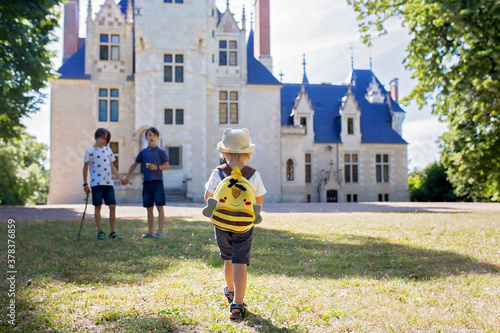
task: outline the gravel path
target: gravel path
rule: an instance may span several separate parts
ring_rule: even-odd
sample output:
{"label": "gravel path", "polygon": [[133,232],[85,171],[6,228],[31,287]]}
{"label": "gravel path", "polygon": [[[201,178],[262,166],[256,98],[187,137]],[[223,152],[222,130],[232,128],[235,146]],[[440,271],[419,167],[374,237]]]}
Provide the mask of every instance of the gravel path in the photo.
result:
{"label": "gravel path", "polygon": [[[352,212],[466,212],[494,211],[500,212],[500,203],[425,203],[403,202],[367,202],[365,203],[272,203],[264,204],[263,215],[274,213],[329,213]],[[5,222],[9,219],[20,221],[64,220],[81,219],[85,204],[65,204],[63,205],[23,206],[0,206],[0,222]],[[165,207],[165,213],[167,217],[189,217],[201,218],[202,203],[168,203]],[[146,218],[146,211],[141,205],[133,204],[117,205],[117,218]],[[86,218],[93,218],[93,206],[88,204]],[[108,213],[107,208],[103,208],[102,213],[103,217],[107,219]]]}

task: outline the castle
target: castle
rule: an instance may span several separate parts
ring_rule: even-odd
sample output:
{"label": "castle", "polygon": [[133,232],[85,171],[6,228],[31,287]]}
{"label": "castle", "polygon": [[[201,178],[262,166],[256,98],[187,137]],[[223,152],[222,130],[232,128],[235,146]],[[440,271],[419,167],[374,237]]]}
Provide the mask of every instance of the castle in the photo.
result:
{"label": "castle", "polygon": [[[267,190],[265,202],[323,202],[408,201],[407,144],[402,137],[402,123],[406,114],[398,104],[397,78],[391,82],[390,91],[386,91],[371,70],[352,69],[347,84],[309,84],[304,64],[304,76],[301,83],[292,84],[279,82],[273,74],[273,60],[271,54],[269,0],[255,0],[255,28],[246,29],[246,15],[243,10],[240,27],[228,7],[223,12],[216,8],[214,0],[121,0],[118,4],[113,0],[106,0],[97,15],[93,18],[90,0],[88,5],[86,38],[78,36],[78,16],[79,0],[69,0],[65,6],[64,39],[64,63],[58,71],[60,76],[51,83],[51,139],[49,204],[83,202],[82,170],[84,150],[94,144],[93,135],[97,127],[105,127],[113,133],[110,145],[117,159],[115,163],[120,173],[126,173],[138,152],[145,146],[144,131],[152,125],[160,131],[160,146],[166,149],[170,159],[170,169],[163,174],[167,195],[202,203],[205,183],[212,169],[221,162],[216,147],[225,128],[248,128],[256,148],[250,165],[260,171]],[[114,184],[118,202],[141,203],[141,169],[137,168],[130,185]]]}

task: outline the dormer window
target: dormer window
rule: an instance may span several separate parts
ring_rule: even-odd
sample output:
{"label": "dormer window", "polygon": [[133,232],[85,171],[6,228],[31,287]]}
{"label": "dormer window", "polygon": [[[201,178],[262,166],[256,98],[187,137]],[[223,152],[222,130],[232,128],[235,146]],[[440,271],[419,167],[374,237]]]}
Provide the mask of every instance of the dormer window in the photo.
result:
{"label": "dormer window", "polygon": [[220,40],[219,43],[219,65],[222,66],[237,66],[237,41],[228,40]]}
{"label": "dormer window", "polygon": [[99,59],[105,61],[109,60],[114,61],[120,61],[120,49],[119,51],[120,36],[118,35],[100,34],[100,50],[99,55],[100,53]]}
{"label": "dormer window", "polygon": [[306,127],[307,123],[307,118],[305,117],[300,117],[300,124],[301,126]]}

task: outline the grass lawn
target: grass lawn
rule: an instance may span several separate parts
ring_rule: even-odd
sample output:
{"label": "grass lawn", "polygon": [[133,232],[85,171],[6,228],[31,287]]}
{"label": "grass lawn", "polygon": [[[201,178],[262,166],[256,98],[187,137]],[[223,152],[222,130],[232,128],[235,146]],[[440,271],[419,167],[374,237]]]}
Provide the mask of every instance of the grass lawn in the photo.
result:
{"label": "grass lawn", "polygon": [[[211,224],[203,220],[184,218],[166,219],[166,238],[161,240],[139,239],[140,233],[147,230],[145,220],[117,220],[117,226],[124,239],[97,241],[94,221],[86,220],[80,241],[76,241],[80,221],[54,222],[16,222],[16,328],[18,332],[373,332],[500,332],[500,218],[498,213],[352,213],[322,214],[264,214],[264,222],[256,227],[246,298],[249,314],[242,322],[230,322],[222,293],[224,287],[223,264],[218,255]],[[12,332],[8,319],[8,286],[4,279],[1,291],[2,307],[0,331]],[[0,266],[7,272],[7,222],[1,221],[0,232],[2,236]]]}

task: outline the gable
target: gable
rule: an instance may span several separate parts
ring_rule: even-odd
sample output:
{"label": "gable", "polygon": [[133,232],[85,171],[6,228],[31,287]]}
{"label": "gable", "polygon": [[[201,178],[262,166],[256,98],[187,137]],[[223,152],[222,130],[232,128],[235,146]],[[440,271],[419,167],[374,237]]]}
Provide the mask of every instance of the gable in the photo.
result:
{"label": "gable", "polygon": [[107,0],[102,6],[94,22],[101,28],[121,28],[125,26],[125,16],[122,12],[123,8],[127,6],[122,6],[120,7],[114,3],[114,0]]}
{"label": "gable", "polygon": [[232,34],[239,34],[240,30],[233,16],[228,9],[222,15],[217,25],[217,29],[219,33]]}

